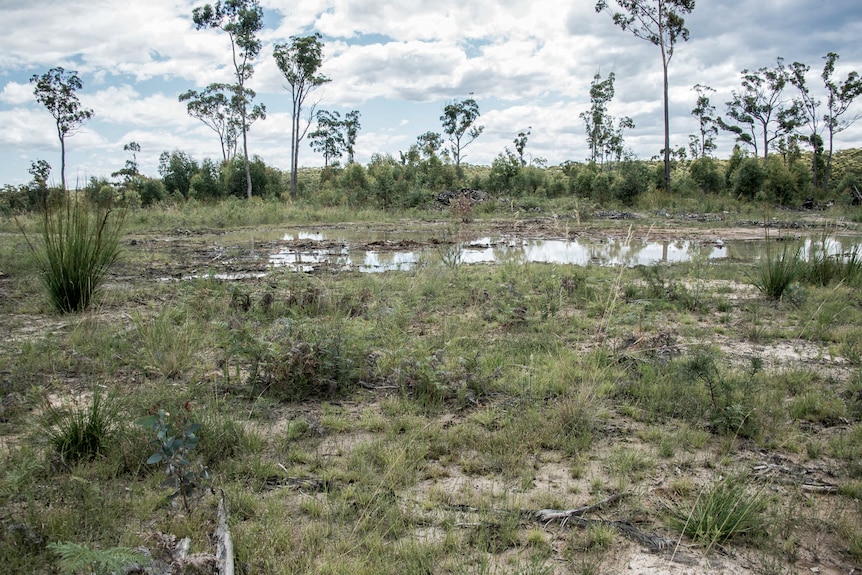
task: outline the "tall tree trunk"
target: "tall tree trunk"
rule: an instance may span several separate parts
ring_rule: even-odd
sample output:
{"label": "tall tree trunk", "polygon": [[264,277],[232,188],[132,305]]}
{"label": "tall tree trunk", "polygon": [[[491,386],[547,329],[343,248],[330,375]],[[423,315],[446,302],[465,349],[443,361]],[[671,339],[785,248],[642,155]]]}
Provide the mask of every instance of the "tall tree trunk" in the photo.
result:
{"label": "tall tree trunk", "polygon": [[290,195],[292,199],[295,199],[297,195],[297,162],[298,156],[297,151],[298,119],[296,98],[294,97],[292,112],[291,141],[291,182]]}
{"label": "tall tree trunk", "polygon": [[822,181],[823,191],[827,193],[828,189],[829,180],[831,173],[831,164],[833,152],[833,139],[834,133],[832,128],[830,125],[829,134],[829,149],[826,161],[825,169],[824,174]]}
{"label": "tall tree trunk", "polygon": [[818,167],[819,159],[820,155],[818,151],[818,145],[816,135],[815,133],[812,137],[813,156],[812,171],[812,184],[814,189],[817,189],[819,186],[819,178]]}
{"label": "tall tree trunk", "polygon": [[248,131],[245,99],[244,86],[241,81],[239,85],[242,105],[241,111],[241,118],[243,137],[243,143],[244,163],[247,187],[247,198],[252,199],[252,182],[250,172],[250,168],[247,147],[247,131]]}
{"label": "tall tree trunk", "polygon": [[[250,172],[250,166],[248,157],[247,146],[247,140],[244,128],[243,140],[244,160],[246,178],[247,186],[247,198],[250,199],[252,198],[252,182]],[[244,125],[245,123],[244,119],[243,121]]]}
{"label": "tall tree trunk", "polygon": [[670,193],[670,150],[669,127],[669,101],[668,78],[668,60],[666,56],[664,44],[661,46],[663,66],[663,89],[664,111],[664,189],[665,193]]}
{"label": "tall tree trunk", "polygon": [[61,184],[64,191],[68,188],[66,186],[65,169],[65,146],[64,135],[60,127],[59,121],[58,120],[57,129],[59,138],[61,146]]}

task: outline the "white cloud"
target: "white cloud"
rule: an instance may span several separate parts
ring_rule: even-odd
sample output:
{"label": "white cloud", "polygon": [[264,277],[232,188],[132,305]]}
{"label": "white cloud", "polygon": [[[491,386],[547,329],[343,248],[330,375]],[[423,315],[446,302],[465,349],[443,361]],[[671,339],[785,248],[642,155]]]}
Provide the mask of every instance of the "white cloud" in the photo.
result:
{"label": "white cloud", "polygon": [[177,100],[176,96],[166,96],[160,92],[145,96],[141,94],[128,84],[108,87],[93,94],[81,94],[81,103],[96,111],[100,120],[117,124],[142,127],[163,127],[167,125],[180,126],[188,126],[195,121],[188,117],[184,105]]}
{"label": "white cloud", "polygon": [[[251,127],[250,149],[281,168],[287,168],[287,95],[272,56],[272,45],[297,34],[324,33],[326,60],[322,71],[333,80],[312,96],[323,108],[364,112],[356,156],[362,161],[372,154],[403,151],[425,130],[441,131],[438,118],[446,101],[474,96],[479,103],[487,132],[469,148],[469,162],[490,162],[525,126],[534,126],[527,149],[553,163],[586,156],[580,112],[589,105],[588,87],[595,72],[616,74],[616,96],[609,109],[614,116],[630,115],[638,125],[625,140],[641,157],[651,157],[662,146],[661,64],[658,48],[616,27],[607,13],[595,14],[593,2],[486,0],[404,0],[396,4],[370,0],[326,0],[298,3],[286,0],[262,0],[267,27],[259,36],[265,42],[250,85],[269,110],[268,119]],[[4,35],[0,40],[0,121],[0,183],[25,178],[30,156],[57,152],[51,117],[34,100],[28,77],[59,65],[79,72],[85,85],[80,95],[83,105],[95,109],[96,117],[70,143],[73,158],[91,171],[103,166],[111,172],[124,164],[122,144],[133,139],[142,144],[142,167],[154,173],[159,151],[180,148],[199,158],[220,156],[216,135],[188,116],[175,97],[180,91],[232,79],[229,41],[224,32],[194,29],[190,12],[205,0],[98,0],[32,0],[27,3],[3,1]],[[862,54],[856,49],[862,16],[855,0],[727,0],[723,2],[700,2],[686,20],[692,39],[679,45],[670,66],[672,144],[684,146],[695,128],[690,113],[696,97],[690,88],[699,82],[716,88],[711,100],[721,114],[738,82],[741,69],[773,65],[778,56],[811,64],[811,83],[818,86],[823,57],[829,50],[841,54],[836,75],[842,79],[849,70],[862,70]],[[862,141],[862,123],[841,135],[839,146]],[[301,160],[310,164],[318,160],[304,144]]]}
{"label": "white cloud", "polygon": [[33,91],[33,87],[29,84],[25,84],[14,82],[8,82],[0,92],[0,101],[12,105],[17,105],[27,103],[33,101],[35,97]]}

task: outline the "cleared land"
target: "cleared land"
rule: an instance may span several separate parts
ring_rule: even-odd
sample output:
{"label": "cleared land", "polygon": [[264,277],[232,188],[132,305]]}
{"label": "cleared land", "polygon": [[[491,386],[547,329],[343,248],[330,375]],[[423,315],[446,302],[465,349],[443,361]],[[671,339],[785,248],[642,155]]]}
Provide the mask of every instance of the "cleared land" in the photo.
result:
{"label": "cleared land", "polygon": [[[731,258],[640,268],[508,263],[474,266],[458,263],[458,239],[488,232],[529,238],[628,237],[713,242],[767,237],[762,224],[722,216],[644,216],[631,220],[521,214],[464,223],[451,219],[315,224],[384,230],[440,230],[414,247],[439,251],[441,263],[420,264],[410,271],[369,274],[321,269],[311,274],[268,268],[268,255],[286,244],[275,238],[248,245],[243,231],[196,221],[134,221],[123,240],[123,255],[94,309],[76,316],[51,313],[19,233],[0,235],[0,381],[4,398],[0,422],[0,563],[19,573],[50,573],[58,561],[47,544],[69,541],[104,550],[115,546],[160,550],[159,533],[192,537],[192,552],[212,552],[216,497],[200,482],[189,511],[166,500],[164,465],[147,465],[155,433],[133,423],[160,408],[202,423],[189,470],[207,466],[213,487],[226,491],[239,573],[644,573],[850,573],[862,566],[862,301],[858,279],[836,278],[821,284],[801,279],[778,301],[754,288],[758,264]],[[97,456],[65,461],[46,440],[47,405],[69,414],[91,412],[95,392],[113,409]],[[855,223],[797,212],[779,214],[768,232],[778,251],[797,235],[858,234]],[[255,229],[261,236],[310,224],[270,222]],[[602,502],[601,506],[556,519],[538,510],[569,510]],[[240,274],[241,279],[217,280],[215,274]]]}

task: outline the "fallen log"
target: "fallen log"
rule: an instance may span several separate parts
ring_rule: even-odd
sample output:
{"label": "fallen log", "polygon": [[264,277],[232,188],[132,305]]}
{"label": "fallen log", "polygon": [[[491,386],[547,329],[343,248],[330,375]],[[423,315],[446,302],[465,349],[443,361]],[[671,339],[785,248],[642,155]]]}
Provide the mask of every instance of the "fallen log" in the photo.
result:
{"label": "fallen log", "polygon": [[561,510],[543,509],[535,512],[534,517],[547,525],[551,522],[559,520],[562,525],[570,524],[582,527],[589,527],[595,525],[611,527],[627,538],[646,547],[653,552],[670,550],[676,547],[676,542],[656,534],[644,532],[628,521],[593,519],[586,518],[584,515],[600,509],[608,504],[617,502],[623,495],[616,493],[594,504],[568,510]]}
{"label": "fallen log", "polygon": [[234,567],[233,546],[228,524],[228,513],[226,504],[224,491],[222,490],[221,495],[221,499],[218,506],[218,525],[215,532],[217,549],[216,550],[216,570],[219,575],[234,575]]}

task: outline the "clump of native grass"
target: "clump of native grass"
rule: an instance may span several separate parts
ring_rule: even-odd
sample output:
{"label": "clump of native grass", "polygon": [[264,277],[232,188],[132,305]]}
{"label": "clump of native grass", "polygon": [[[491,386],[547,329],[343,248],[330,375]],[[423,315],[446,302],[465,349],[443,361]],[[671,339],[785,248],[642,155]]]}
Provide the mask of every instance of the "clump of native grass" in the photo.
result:
{"label": "clump of native grass", "polygon": [[119,242],[125,214],[125,210],[114,210],[110,206],[90,205],[86,200],[67,194],[61,204],[56,206],[45,202],[42,209],[40,227],[41,241],[29,237],[19,222],[19,227],[32,251],[53,308],[62,313],[81,312],[89,306],[94,295],[101,286],[109,269],[119,257]]}
{"label": "clump of native grass", "polygon": [[682,505],[672,506],[669,521],[671,527],[706,547],[706,553],[716,546],[745,535],[753,535],[765,532],[766,522],[763,512],[768,504],[762,488],[756,490],[749,487],[746,476],[734,475],[724,478],[699,493],[694,503],[689,507]]}
{"label": "clump of native grass", "polygon": [[803,279],[812,285],[826,286],[834,282],[846,283],[850,285],[857,285],[862,277],[862,254],[858,245],[853,246],[848,252],[836,252],[833,241],[828,235],[823,234],[818,242],[813,242],[807,252],[807,256],[800,259],[800,272]]}
{"label": "clump of native grass", "polygon": [[775,256],[769,248],[765,257],[758,263],[750,277],[753,285],[765,295],[776,300],[781,300],[801,278],[802,268],[799,250],[792,251],[786,248],[779,255]]}
{"label": "clump of native grass", "polygon": [[118,422],[116,408],[110,399],[106,400],[97,390],[93,395],[89,409],[78,408],[68,411],[58,408],[47,402],[42,430],[49,443],[64,462],[71,463],[96,457],[104,451]]}

